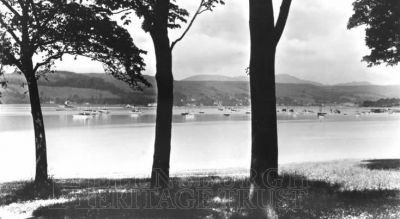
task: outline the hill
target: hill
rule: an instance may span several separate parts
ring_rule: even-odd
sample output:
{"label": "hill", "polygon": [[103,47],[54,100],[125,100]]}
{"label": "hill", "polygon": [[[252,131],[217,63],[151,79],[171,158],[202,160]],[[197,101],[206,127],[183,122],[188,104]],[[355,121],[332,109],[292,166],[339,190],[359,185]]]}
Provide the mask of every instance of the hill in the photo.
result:
{"label": "hill", "polygon": [[336,84],[336,86],[360,86],[369,85],[373,85],[369,82],[363,81],[354,81],[352,82],[344,83]]}
{"label": "hill", "polygon": [[196,76],[191,76],[180,81],[247,81],[249,80],[248,77],[244,76],[231,77],[222,75],[194,75]]}
{"label": "hill", "polygon": [[[230,76],[218,75],[196,75],[184,79],[180,81],[249,81],[249,77],[245,76],[229,77]],[[310,84],[318,86],[323,86],[323,84],[317,82],[299,79],[299,78],[292,76],[288,74],[280,74],[276,75],[276,81],[277,83],[296,84]]]}
{"label": "hill", "polygon": [[[48,75],[47,80],[41,78],[38,83],[42,102],[47,102],[54,101],[58,103],[63,103],[66,99],[79,103],[89,102],[95,104],[127,104],[144,105],[155,102],[156,98],[156,85],[155,78],[151,76],[145,76],[154,86],[148,88],[144,88],[144,91],[135,91],[123,82],[116,80],[112,76],[104,74],[78,74],[70,72],[60,72]],[[341,85],[327,86],[317,83],[296,78],[289,75],[278,75],[277,78],[277,100],[278,104],[293,105],[317,105],[323,103],[327,104],[332,103],[340,104],[345,103],[361,103],[366,100],[373,101],[384,98],[400,98],[400,86],[358,85]],[[187,80],[175,81],[174,97],[174,104],[179,105],[194,104],[213,105],[220,102],[224,105],[248,105],[250,101],[249,96],[249,85],[248,81],[233,79],[222,81],[222,78],[217,75],[216,80],[200,80],[206,77],[195,80]],[[24,78],[20,75],[16,74],[7,74],[6,78],[9,82],[7,90],[1,89],[2,94],[1,103],[28,103],[27,89],[26,85],[22,86],[25,82]]]}

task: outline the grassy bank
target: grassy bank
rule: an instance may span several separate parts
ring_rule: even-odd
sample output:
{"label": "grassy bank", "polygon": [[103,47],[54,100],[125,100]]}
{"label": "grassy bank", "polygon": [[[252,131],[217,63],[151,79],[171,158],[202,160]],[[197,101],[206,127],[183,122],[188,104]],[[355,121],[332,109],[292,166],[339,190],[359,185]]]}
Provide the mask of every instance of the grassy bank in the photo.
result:
{"label": "grassy bank", "polygon": [[[7,215],[32,215],[43,218],[250,218],[261,217],[253,204],[247,201],[249,190],[249,182],[247,178],[241,177],[198,176],[172,178],[171,189],[161,191],[149,190],[148,179],[78,179],[56,180],[57,189],[61,189],[61,195],[47,200],[31,200],[23,191],[27,184],[26,182],[0,184],[0,217]],[[273,189],[266,191],[255,191],[264,204],[269,203],[273,205],[280,218],[400,218],[400,160],[372,160],[368,161],[339,161],[319,163],[309,163],[282,165],[279,180],[268,182]]]}

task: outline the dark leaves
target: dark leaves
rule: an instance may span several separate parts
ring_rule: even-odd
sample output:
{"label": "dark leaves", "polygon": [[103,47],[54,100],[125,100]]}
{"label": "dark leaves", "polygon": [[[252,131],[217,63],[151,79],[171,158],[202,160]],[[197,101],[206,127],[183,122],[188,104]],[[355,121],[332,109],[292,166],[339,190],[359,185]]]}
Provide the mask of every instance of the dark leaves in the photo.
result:
{"label": "dark leaves", "polygon": [[356,0],[353,4],[354,13],[349,20],[348,25],[349,29],[363,25],[366,25],[366,39],[365,37],[366,44],[370,49],[370,54],[364,57],[363,61],[367,62],[369,67],[385,63],[388,65],[397,65],[400,61],[400,1],[396,0]]}
{"label": "dark leaves", "polygon": [[[11,30],[17,33],[17,37],[23,34],[23,21],[28,23],[28,33],[24,37],[29,37],[30,45],[19,45],[12,38],[9,32],[3,41],[4,54],[1,63],[7,65],[17,65],[26,75],[28,71],[21,64],[22,57],[32,59],[34,53],[40,59],[34,70],[36,78],[42,77],[52,71],[53,61],[61,58],[65,54],[69,54],[77,56],[84,56],[103,63],[106,72],[115,76],[119,79],[126,81],[133,87],[138,88],[142,85],[150,86],[141,75],[145,65],[141,56],[145,52],[136,47],[129,33],[108,17],[112,14],[110,10],[100,5],[83,5],[81,1],[68,1],[60,0],[48,1],[34,0],[29,4],[28,19],[23,20],[9,12],[1,10],[0,15],[7,23],[7,27],[0,26],[0,34],[6,31]],[[22,10],[14,4],[15,10],[18,12]],[[130,13],[125,13],[126,18]]]}

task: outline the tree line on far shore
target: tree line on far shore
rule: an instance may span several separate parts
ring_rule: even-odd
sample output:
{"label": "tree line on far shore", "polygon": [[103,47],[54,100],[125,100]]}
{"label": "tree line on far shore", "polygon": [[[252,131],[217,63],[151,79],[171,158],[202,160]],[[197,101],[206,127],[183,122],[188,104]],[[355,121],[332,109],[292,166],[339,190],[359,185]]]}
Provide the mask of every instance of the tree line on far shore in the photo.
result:
{"label": "tree line on far shore", "polygon": [[398,98],[388,98],[384,99],[380,99],[376,101],[364,101],[362,104],[363,107],[396,107],[400,106],[400,99]]}

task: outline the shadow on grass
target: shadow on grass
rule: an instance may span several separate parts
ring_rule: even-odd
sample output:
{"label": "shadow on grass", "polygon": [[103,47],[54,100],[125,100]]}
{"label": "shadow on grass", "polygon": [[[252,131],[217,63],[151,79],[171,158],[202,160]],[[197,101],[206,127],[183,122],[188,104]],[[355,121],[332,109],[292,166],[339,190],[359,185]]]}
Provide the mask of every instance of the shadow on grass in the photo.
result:
{"label": "shadow on grass", "polygon": [[[64,196],[73,199],[69,202],[40,208],[34,212],[34,216],[44,218],[233,218],[265,218],[263,210],[253,205],[248,200],[250,182],[246,179],[215,177],[200,177],[172,178],[170,190],[151,190],[147,179],[102,180],[68,180],[60,183],[66,187]],[[322,181],[307,180],[303,177],[286,175],[279,180],[274,182],[274,189],[268,190],[262,190],[260,197],[264,197],[262,206],[265,206],[267,202],[273,205],[280,218],[343,218],[349,216],[358,217],[362,214],[370,215],[370,218],[400,218],[399,208],[400,204],[399,191],[391,190],[341,191],[341,185],[332,185]]]}
{"label": "shadow on grass", "polygon": [[57,184],[50,178],[46,183],[39,187],[33,181],[15,182],[9,183],[5,183],[0,186],[0,205],[6,205],[17,202],[34,200],[37,199],[42,199],[57,198],[61,196],[61,191]]}
{"label": "shadow on grass", "polygon": [[361,165],[371,170],[400,170],[400,159],[377,159],[375,160],[363,160],[364,164]]}

